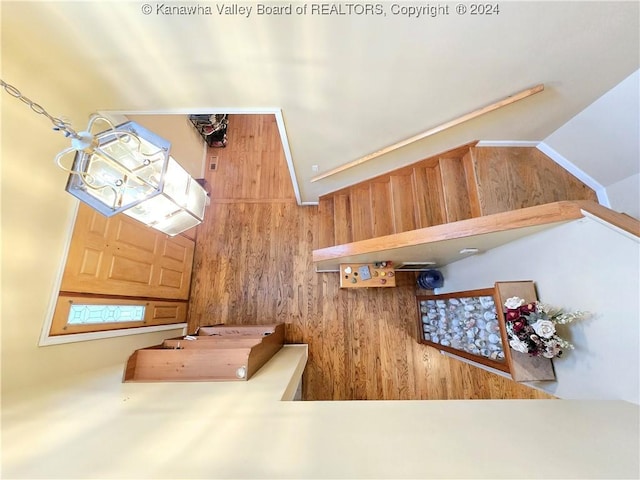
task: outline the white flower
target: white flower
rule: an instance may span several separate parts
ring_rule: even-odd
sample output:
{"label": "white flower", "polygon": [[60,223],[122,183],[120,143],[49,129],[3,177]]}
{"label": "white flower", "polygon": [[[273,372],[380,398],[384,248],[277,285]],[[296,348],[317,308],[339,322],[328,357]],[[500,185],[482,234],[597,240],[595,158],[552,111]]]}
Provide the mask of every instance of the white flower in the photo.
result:
{"label": "white flower", "polygon": [[555,326],[551,321],[538,319],[535,323],[531,325],[536,334],[543,338],[551,338],[555,333]]}
{"label": "white flower", "polygon": [[505,302],[505,307],[508,309],[516,309],[523,305],[524,305],[525,301],[522,299],[518,297],[510,297],[512,298],[508,298]]}
{"label": "white flower", "polygon": [[542,354],[544,357],[549,358],[553,358],[557,356],[561,353],[561,348],[557,341],[553,340],[546,344],[546,349]]}
{"label": "white flower", "polygon": [[509,343],[512,348],[517,351],[523,353],[528,353],[528,347],[526,343],[517,338],[512,338]]}

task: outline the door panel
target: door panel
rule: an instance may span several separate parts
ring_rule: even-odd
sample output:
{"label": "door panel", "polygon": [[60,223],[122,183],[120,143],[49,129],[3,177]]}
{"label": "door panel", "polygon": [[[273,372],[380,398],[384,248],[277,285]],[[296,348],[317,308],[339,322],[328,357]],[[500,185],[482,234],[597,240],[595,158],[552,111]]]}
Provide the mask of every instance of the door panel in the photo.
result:
{"label": "door panel", "polygon": [[187,303],[164,304],[156,303],[151,306],[150,321],[156,323],[178,323],[186,321],[186,317]]}
{"label": "door panel", "polygon": [[108,281],[124,282],[130,282],[150,286],[152,285],[153,263],[153,257],[147,261],[140,261],[129,258],[123,255],[113,254],[111,264],[107,278]]}
{"label": "door panel", "polygon": [[169,237],[146,226],[124,215],[106,218],[85,205],[80,205],[62,283],[61,291],[71,292],[174,299],[188,299],[194,248],[194,241],[181,236]]}
{"label": "door panel", "polygon": [[[89,233],[96,233],[99,237],[103,237],[106,235],[106,231],[108,223],[108,219],[102,215],[96,213],[98,212],[92,212],[95,214],[90,217],[89,229],[88,227]],[[88,208],[85,206],[80,207],[83,209]]]}
{"label": "door panel", "polygon": [[102,251],[93,248],[87,247],[82,251],[82,258],[80,264],[80,268],[79,273],[84,276],[97,277],[102,259]]}
{"label": "door panel", "polygon": [[183,276],[182,272],[165,268],[161,268],[161,273],[159,283],[159,285],[171,288],[180,289],[182,286],[183,280]]}
{"label": "door panel", "polygon": [[163,250],[163,257],[169,259],[173,259],[181,264],[185,262],[188,256],[188,249],[183,246],[176,243],[165,242]]}
{"label": "door panel", "polygon": [[133,224],[127,216],[115,216],[112,220],[116,222],[116,231],[115,240],[121,248],[128,247],[136,251],[146,252],[153,255],[156,249],[157,235],[155,231],[140,223]]}

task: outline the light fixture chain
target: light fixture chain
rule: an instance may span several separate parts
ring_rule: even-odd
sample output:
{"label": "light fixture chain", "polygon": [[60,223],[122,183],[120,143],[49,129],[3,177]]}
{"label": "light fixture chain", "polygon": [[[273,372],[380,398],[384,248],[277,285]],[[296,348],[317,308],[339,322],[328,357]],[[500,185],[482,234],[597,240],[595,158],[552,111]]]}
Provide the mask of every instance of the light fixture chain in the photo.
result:
{"label": "light fixture chain", "polygon": [[47,112],[42,106],[34,102],[25,96],[15,87],[7,83],[0,79],[0,84],[8,94],[18,99],[29,106],[31,110],[38,114],[43,115],[49,119],[54,126],[54,130],[61,131],[68,137],[79,139],[80,138],[77,132],[71,127],[69,123],[64,121],[58,117],[54,117]]}

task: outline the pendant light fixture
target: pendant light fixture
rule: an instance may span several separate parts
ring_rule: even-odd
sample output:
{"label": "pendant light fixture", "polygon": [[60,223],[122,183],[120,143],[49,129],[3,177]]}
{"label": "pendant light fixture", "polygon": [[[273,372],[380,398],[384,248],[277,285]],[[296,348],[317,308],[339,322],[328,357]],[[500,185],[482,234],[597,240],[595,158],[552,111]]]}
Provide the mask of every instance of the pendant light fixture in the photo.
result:
{"label": "pendant light fixture", "polygon": [[[69,172],[66,191],[107,217],[122,213],[169,235],[174,236],[203,222],[207,196],[203,187],[186,172],[169,153],[170,143],[137,123],[130,121],[116,126],[107,118],[101,115],[92,115],[85,131],[77,132],[66,122],[49,114],[39,105],[26,98],[16,88],[0,80],[0,85],[11,95],[29,105],[34,112],[46,116],[54,124],[54,130],[61,131],[71,139],[71,146],[56,155],[55,161],[58,166]],[[73,156],[71,167],[64,167],[63,159]],[[96,132],[102,123],[103,130]]]}

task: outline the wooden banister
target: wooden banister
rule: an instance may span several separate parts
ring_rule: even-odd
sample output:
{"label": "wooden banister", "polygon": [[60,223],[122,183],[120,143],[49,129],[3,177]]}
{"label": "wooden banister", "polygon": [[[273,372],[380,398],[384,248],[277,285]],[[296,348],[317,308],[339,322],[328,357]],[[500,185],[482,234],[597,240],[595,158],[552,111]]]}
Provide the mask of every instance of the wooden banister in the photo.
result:
{"label": "wooden banister", "polygon": [[615,212],[592,201],[560,201],[551,203],[424,228],[321,249],[313,251],[313,261],[319,270],[330,270],[340,263],[370,263],[383,260],[404,261],[422,260],[427,257],[435,260],[440,264],[446,264],[463,257],[458,252],[461,247],[474,247],[482,250],[494,247],[523,236],[529,235],[558,224],[583,218],[587,212],[633,235],[640,237],[640,222],[625,215]]}
{"label": "wooden banister", "polygon": [[640,221],[628,215],[614,211],[597,203],[589,201],[576,201],[579,207],[586,212],[603,220],[608,223],[629,233],[637,237],[640,237]]}

